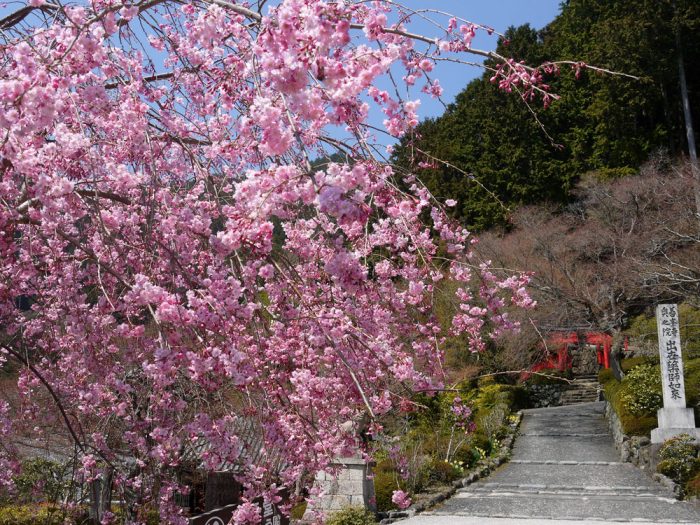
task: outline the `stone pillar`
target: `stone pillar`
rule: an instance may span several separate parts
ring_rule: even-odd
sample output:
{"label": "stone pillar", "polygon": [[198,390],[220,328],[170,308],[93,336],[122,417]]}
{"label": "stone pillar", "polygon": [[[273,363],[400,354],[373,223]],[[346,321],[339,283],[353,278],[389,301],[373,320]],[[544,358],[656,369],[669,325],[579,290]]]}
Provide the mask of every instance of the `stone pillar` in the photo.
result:
{"label": "stone pillar", "polygon": [[657,411],[658,427],[651,432],[651,440],[653,444],[659,444],[679,434],[689,434],[700,441],[700,429],[696,428],[693,408],[686,408],[686,403],[679,327],[678,308],[676,304],[662,304],[657,306],[656,312],[663,392],[663,407]]}
{"label": "stone pillar", "polygon": [[321,510],[324,516],[348,506],[360,506],[376,511],[374,487],[372,476],[372,465],[359,456],[340,458],[332,466],[341,468],[338,477],[322,472],[317,473],[315,484],[321,488],[324,493],[314,505],[310,505],[305,514],[304,519],[310,518],[312,512]]}

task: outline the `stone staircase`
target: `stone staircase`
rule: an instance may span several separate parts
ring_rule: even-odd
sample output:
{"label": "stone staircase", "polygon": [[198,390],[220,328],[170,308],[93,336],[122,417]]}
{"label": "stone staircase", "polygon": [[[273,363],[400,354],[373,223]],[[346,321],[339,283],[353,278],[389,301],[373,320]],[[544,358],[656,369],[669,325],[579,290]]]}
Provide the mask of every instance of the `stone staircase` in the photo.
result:
{"label": "stone staircase", "polygon": [[596,375],[582,375],[576,377],[573,382],[561,395],[561,406],[583,403],[595,402],[599,400],[600,391],[599,390],[599,383]]}
{"label": "stone staircase", "polygon": [[572,524],[591,525],[597,523],[700,524],[700,511],[688,503],[677,501],[670,489],[656,483],[642,471],[628,463],[621,463],[604,417],[604,403],[598,402],[561,407],[526,410],[511,461],[493,472],[489,477],[458,490],[455,495],[437,507],[401,523],[405,525],[501,525],[518,523],[531,525]]}

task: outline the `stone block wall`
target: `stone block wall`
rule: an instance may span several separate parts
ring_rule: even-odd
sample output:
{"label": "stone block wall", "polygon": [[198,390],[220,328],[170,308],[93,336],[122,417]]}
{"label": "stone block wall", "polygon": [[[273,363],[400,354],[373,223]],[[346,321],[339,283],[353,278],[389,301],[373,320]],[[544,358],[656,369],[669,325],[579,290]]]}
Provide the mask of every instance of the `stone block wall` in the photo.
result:
{"label": "stone block wall", "polygon": [[627,436],[624,432],[620,421],[616,413],[610,403],[606,402],[605,413],[616,447],[620,455],[620,460],[624,462],[629,462],[635,465],[641,469],[651,469],[652,465],[652,448],[650,438],[643,436]]}
{"label": "stone block wall", "polygon": [[315,485],[323,490],[323,494],[314,504],[309,506],[305,518],[310,517],[312,512],[321,512],[325,515],[349,506],[360,506],[376,511],[374,484],[372,477],[372,464],[368,464],[363,458],[358,457],[340,458],[333,466],[341,468],[337,477],[325,472],[319,472],[316,477]]}
{"label": "stone block wall", "polygon": [[567,387],[563,384],[533,384],[526,387],[533,408],[539,408],[559,406],[561,405],[562,394]]}

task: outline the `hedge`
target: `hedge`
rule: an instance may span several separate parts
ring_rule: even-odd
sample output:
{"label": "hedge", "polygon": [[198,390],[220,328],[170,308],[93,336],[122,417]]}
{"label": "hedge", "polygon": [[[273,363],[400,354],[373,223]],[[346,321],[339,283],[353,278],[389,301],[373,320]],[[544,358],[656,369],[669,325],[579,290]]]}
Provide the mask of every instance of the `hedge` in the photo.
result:
{"label": "hedge", "polygon": [[[610,370],[602,370],[599,374],[599,380],[604,389],[605,397],[617,414],[625,434],[633,436],[649,436],[652,429],[657,427],[657,420],[655,412],[636,416],[629,411],[625,403],[625,397],[630,397],[632,389],[623,382],[617,381]],[[687,405],[695,409],[697,419],[700,415],[700,367],[700,358],[694,358],[684,363],[684,373]],[[622,361],[622,369],[628,372],[640,365],[649,364],[655,362],[647,358],[633,358]],[[660,375],[660,366],[656,364],[655,368]]]}

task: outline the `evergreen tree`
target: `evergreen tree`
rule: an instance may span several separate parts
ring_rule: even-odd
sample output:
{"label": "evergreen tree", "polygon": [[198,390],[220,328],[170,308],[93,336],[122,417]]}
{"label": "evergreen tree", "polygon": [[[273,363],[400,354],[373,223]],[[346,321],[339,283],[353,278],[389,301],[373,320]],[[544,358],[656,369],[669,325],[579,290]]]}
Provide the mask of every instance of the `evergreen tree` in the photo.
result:
{"label": "evergreen tree", "polygon": [[484,76],[469,83],[441,117],[423,122],[412,136],[407,136],[397,150],[394,160],[405,168],[430,159],[421,152],[442,160],[419,174],[437,197],[459,201],[452,214],[474,229],[507,223],[510,207],[544,201],[565,202],[575,181],[585,172],[596,171],[601,178],[611,178],[632,173],[659,147],[678,155],[686,149],[679,85],[675,31],[680,31],[694,119],[699,122],[700,44],[689,36],[700,27],[700,3],[686,0],[606,0],[570,0],[562,4],[561,14],[539,33],[528,25],[508,29],[496,49],[499,54],[532,63],[576,59],[610,70],[637,76],[638,80],[623,76],[598,74],[565,66],[551,80],[552,92],[563,95],[547,111],[526,104],[515,94],[502,93],[490,81],[492,64],[487,61]]}

